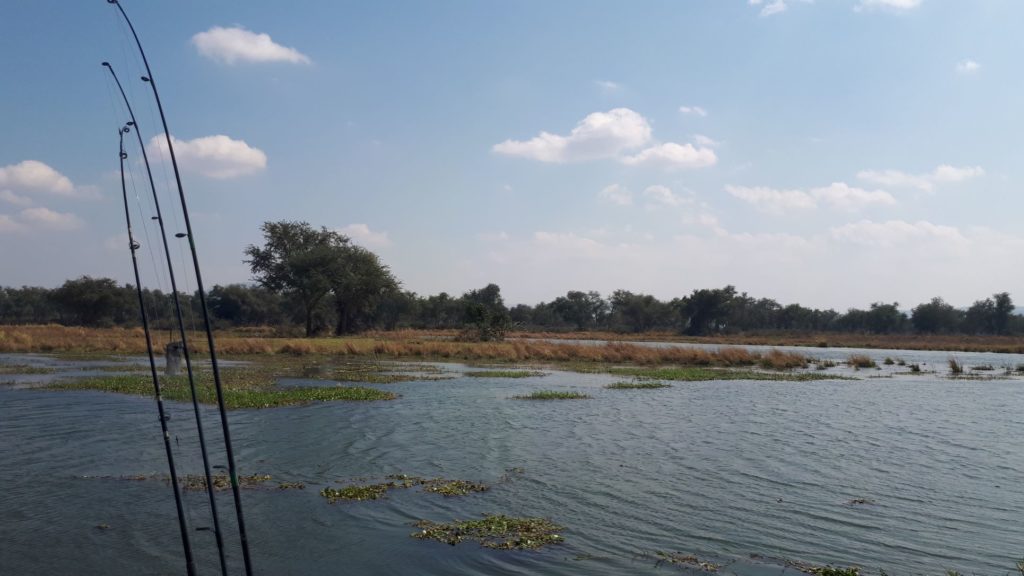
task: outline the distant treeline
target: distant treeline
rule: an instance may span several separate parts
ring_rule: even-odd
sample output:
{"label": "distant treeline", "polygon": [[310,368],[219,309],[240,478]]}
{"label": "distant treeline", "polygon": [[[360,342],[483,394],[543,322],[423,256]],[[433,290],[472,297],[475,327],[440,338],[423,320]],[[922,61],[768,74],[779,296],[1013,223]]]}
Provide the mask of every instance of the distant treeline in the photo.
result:
{"label": "distant treeline", "polygon": [[[873,303],[866,309],[820,310],[737,293],[734,287],[695,290],[690,295],[663,301],[650,295],[618,290],[606,298],[595,292],[572,291],[549,302],[507,308],[495,283],[456,297],[445,293],[425,297],[396,288],[378,291],[355,309],[339,299],[324,299],[309,309],[301,294],[280,289],[236,284],[214,287],[208,294],[209,307],[219,327],[271,326],[297,333],[308,325],[312,333],[338,333],[405,328],[440,329],[489,329],[497,336],[510,328],[529,331],[605,330],[618,332],[673,331],[690,335],[703,335],[761,331],[859,332],[864,333],[1024,334],[1024,317],[1017,315],[1010,294],[1003,292],[978,301],[964,311],[936,298],[903,312],[898,303]],[[111,279],[84,276],[52,289],[38,287],[0,288],[0,324],[58,324],[89,327],[140,326],[137,291],[130,285],[121,285]],[[168,329],[176,323],[172,295],[156,290],[143,291],[149,317],[157,328]],[[179,293],[186,325],[190,328],[201,322],[197,296]]]}

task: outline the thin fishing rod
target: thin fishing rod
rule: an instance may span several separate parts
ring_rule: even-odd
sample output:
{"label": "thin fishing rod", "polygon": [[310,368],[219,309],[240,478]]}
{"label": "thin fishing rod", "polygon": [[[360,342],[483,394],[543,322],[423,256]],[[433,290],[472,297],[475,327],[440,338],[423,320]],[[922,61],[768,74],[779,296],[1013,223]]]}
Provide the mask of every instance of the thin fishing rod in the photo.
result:
{"label": "thin fishing rod", "polygon": [[196,568],[176,468],[167,425],[167,417],[164,408],[160,382],[158,377],[147,313],[144,301],[138,262],[136,251],[141,246],[134,240],[125,182],[124,163],[127,156],[124,147],[124,134],[131,130],[127,125],[119,130],[121,182],[129,243],[136,284],[136,288],[144,331],[151,374],[168,465],[177,511],[188,576],[195,576]]}
{"label": "thin fishing rod", "polygon": [[214,490],[201,416],[197,398],[194,374],[183,315],[173,266],[159,200],[148,158],[137,121],[130,103],[112,66],[107,61],[101,64],[109,70],[121,94],[131,119],[130,126],[134,126],[148,177],[156,212],[156,220],[158,221],[168,269],[176,317],[183,349],[183,352],[198,430],[198,434],[212,516],[213,530],[218,551],[222,575],[227,576],[227,569],[222,532],[215,500]]}
{"label": "thin fishing rod", "polygon": [[151,87],[161,120],[177,186],[193,263],[208,344],[215,388],[225,444],[229,474],[235,506],[246,576],[252,576],[252,564],[251,560],[232,443],[217,359],[215,345],[196,247],[194,236],[170,132],[153,75],[139,37],[119,0],[107,0],[108,4],[115,4],[131,30],[145,67],[147,76],[142,78]]}

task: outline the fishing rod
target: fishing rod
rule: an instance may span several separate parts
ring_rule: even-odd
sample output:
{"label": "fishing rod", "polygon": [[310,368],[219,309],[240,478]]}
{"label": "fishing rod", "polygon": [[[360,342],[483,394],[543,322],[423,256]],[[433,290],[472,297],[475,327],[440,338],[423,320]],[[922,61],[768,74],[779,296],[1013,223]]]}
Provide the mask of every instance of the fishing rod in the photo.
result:
{"label": "fishing rod", "polygon": [[191,394],[204,470],[207,492],[211,510],[213,527],[222,575],[227,576],[227,568],[223,540],[217,508],[202,419],[197,397],[194,375],[184,320],[166,232],[159,199],[155,185],[151,168],[138,124],[132,108],[124,90],[113,68],[108,61],[101,64],[109,70],[120,92],[131,119],[130,125],[134,127],[145,166],[157,215],[152,218],[158,222],[159,226],[169,274],[172,295]]}
{"label": "fishing rod", "polygon": [[165,412],[159,379],[157,371],[147,313],[144,301],[136,250],[141,246],[134,240],[125,182],[124,164],[127,157],[124,146],[124,135],[131,130],[132,122],[119,129],[121,183],[129,243],[136,284],[136,288],[144,331],[151,374],[168,465],[177,511],[188,576],[195,576],[196,568],[177,473],[167,425],[168,418]]}
{"label": "fishing rod", "polygon": [[137,32],[119,0],[107,0],[108,4],[112,4],[117,7],[131,31],[145,67],[147,75],[141,79],[150,85],[160,116],[176,182],[190,248],[209,350],[216,394],[226,451],[230,479],[243,555],[246,576],[252,576],[252,566],[232,443],[217,359],[215,345],[195,241],[171,136],[154,78]]}

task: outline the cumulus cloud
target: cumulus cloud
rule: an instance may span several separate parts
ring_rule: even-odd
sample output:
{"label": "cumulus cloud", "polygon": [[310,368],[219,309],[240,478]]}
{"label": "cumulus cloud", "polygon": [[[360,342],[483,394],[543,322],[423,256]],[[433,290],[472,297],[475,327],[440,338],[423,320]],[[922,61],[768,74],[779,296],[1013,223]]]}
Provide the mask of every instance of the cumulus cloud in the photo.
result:
{"label": "cumulus cloud", "polygon": [[922,0],[859,0],[858,4],[853,9],[859,12],[880,9],[895,11],[904,11],[913,9],[917,7],[921,4]]}
{"label": "cumulus cloud", "polygon": [[284,62],[300,64],[310,64],[310,59],[298,50],[275,43],[268,34],[253,32],[238,26],[228,28],[216,26],[206,31],[195,34],[192,38],[192,42],[200,54],[215,61],[230,65],[241,63]]}
{"label": "cumulus cloud", "polygon": [[538,136],[526,141],[507,140],[493,146],[492,150],[499,154],[522,157],[549,163],[561,163],[594,160],[614,157],[626,150],[637,148],[647,143],[651,138],[651,126],[644,117],[629,108],[617,108],[606,112],[596,112],[588,115],[576,125],[568,135],[564,136],[541,131]]}
{"label": "cumulus cloud", "polygon": [[759,16],[766,17],[781,13],[787,10],[789,8],[784,0],[774,0],[764,5]]}
{"label": "cumulus cloud", "polygon": [[357,243],[369,248],[378,247],[385,247],[392,244],[387,232],[372,231],[368,225],[361,223],[354,223],[338,229],[338,232],[352,239]]}
{"label": "cumulus cloud", "polygon": [[676,194],[669,188],[663,185],[654,185],[644,189],[644,196],[653,204],[665,206],[676,206],[692,202],[693,199],[680,196]]}
{"label": "cumulus cloud", "polygon": [[[214,135],[188,140],[180,140],[172,136],[176,158],[183,169],[216,179],[229,179],[251,174],[265,169],[268,157],[262,150],[249,146],[244,140],[236,140],[224,135]],[[150,140],[149,147],[152,153],[167,156],[167,143],[164,134],[159,134]]]}
{"label": "cumulus cloud", "polygon": [[956,63],[955,69],[958,73],[963,74],[970,74],[975,72],[981,67],[976,61],[969,59]]}
{"label": "cumulus cloud", "polygon": [[598,196],[602,201],[613,204],[623,206],[633,205],[633,195],[631,191],[624,187],[618,184],[611,184],[600,191]]}
{"label": "cumulus cloud", "polygon": [[636,155],[623,157],[621,161],[625,164],[633,166],[643,165],[660,167],[667,169],[685,169],[702,168],[712,166],[717,163],[717,157],[714,151],[705,147],[696,147],[691,144],[681,144],[668,142],[642,150]]}
{"label": "cumulus cloud", "polygon": [[867,170],[858,172],[857,178],[878,185],[895,188],[915,188],[927,192],[932,192],[937,184],[962,182],[966,180],[983,176],[985,172],[981,166],[973,166],[957,167],[949,165],[940,165],[930,173],[920,174],[911,174],[896,170],[885,170],[881,171]]}
{"label": "cumulus cloud", "polygon": [[699,146],[703,147],[712,148],[719,146],[720,142],[702,134],[696,134],[693,138],[695,143]]}
{"label": "cumulus cloud", "polygon": [[704,108],[697,106],[680,106],[679,111],[684,114],[689,115],[693,115],[701,117],[708,117],[708,112]]}
{"label": "cumulus cloud", "polygon": [[25,196],[21,196],[9,190],[0,190],[0,200],[16,206],[26,207],[32,204],[31,198]]}
{"label": "cumulus cloud", "polygon": [[935,224],[925,221],[920,221],[912,223],[901,220],[892,220],[884,222],[876,222],[868,220],[861,221],[830,229],[830,236],[835,240],[867,246],[880,247],[890,247],[912,241],[926,240],[948,242],[962,244],[968,241],[956,227]]}
{"label": "cumulus cloud", "polygon": [[621,88],[620,84],[616,82],[608,80],[598,80],[594,82],[597,86],[606,91],[615,91]]}
{"label": "cumulus cloud", "polygon": [[70,179],[48,165],[42,162],[34,160],[26,160],[16,164],[0,167],[0,189],[11,191],[16,190],[24,192],[39,192],[58,196],[69,197],[82,196],[76,190]]}
{"label": "cumulus cloud", "polygon": [[20,231],[23,229],[22,225],[9,215],[5,214],[0,214],[0,233],[11,233]]}
{"label": "cumulus cloud", "polygon": [[862,209],[871,205],[893,205],[897,203],[895,198],[887,192],[880,190],[870,191],[852,187],[842,182],[834,182],[828,186],[815,188],[807,191],[797,189],[783,190],[766,187],[750,187],[727,185],[724,189],[731,195],[750,204],[765,212],[775,214],[785,214],[793,211],[814,209],[823,204],[835,209],[850,211]]}
{"label": "cumulus cloud", "polygon": [[82,221],[75,214],[57,212],[44,207],[38,207],[22,210],[19,214],[19,220],[29,228],[60,231],[65,231],[77,229],[82,226]]}

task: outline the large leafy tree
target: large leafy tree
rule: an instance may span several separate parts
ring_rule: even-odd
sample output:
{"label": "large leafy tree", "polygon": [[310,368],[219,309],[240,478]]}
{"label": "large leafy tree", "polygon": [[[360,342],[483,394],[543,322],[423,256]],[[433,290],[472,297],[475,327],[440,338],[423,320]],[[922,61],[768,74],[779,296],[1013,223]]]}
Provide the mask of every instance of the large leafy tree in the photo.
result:
{"label": "large leafy tree", "polygon": [[375,320],[377,309],[388,296],[398,292],[399,284],[386,265],[382,264],[376,255],[363,247],[348,245],[338,251],[338,260],[334,266],[331,287],[333,291],[337,316],[336,334],[350,333],[371,326]]}
{"label": "large leafy tree", "polygon": [[244,250],[254,278],[261,286],[276,292],[283,292],[291,296],[302,306],[306,335],[311,337],[314,332],[314,314],[317,308],[331,292],[338,276],[339,266],[350,246],[348,237],[324,227],[318,230],[306,222],[278,221],[264,223],[261,228],[265,239],[263,247],[251,245]]}

